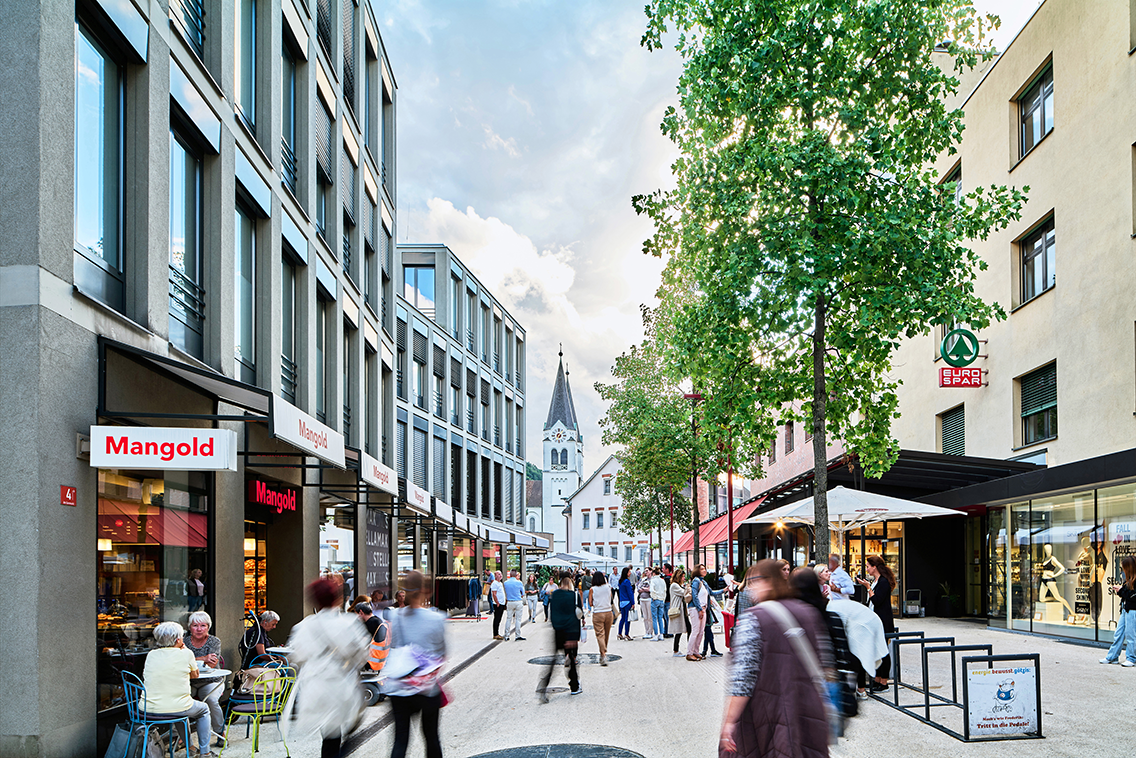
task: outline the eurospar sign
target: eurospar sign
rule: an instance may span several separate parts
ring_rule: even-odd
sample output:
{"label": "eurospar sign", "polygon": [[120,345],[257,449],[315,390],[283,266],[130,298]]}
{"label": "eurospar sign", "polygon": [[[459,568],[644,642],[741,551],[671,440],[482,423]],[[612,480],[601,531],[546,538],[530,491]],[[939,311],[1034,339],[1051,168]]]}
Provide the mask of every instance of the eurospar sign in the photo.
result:
{"label": "eurospar sign", "polygon": [[967,329],[957,328],[947,333],[940,345],[940,354],[947,366],[939,368],[939,387],[979,388],[985,385],[984,377],[986,369],[970,366],[979,356],[979,339]]}
{"label": "eurospar sign", "polygon": [[237,471],[237,434],[231,430],[151,427],[91,426],[90,461],[92,467],[156,470],[224,470]]}

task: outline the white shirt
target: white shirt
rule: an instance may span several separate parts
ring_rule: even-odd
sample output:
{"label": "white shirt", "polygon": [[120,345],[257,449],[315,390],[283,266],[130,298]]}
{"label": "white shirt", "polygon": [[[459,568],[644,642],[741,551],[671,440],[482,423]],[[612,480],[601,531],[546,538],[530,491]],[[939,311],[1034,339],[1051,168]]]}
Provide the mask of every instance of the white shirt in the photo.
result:
{"label": "white shirt", "polygon": [[666,599],[666,581],[660,576],[652,577],[650,586],[651,592],[651,599],[663,601]]}
{"label": "white shirt", "polygon": [[490,590],[493,595],[495,604],[503,606],[506,605],[506,597],[504,587],[502,582],[495,579],[491,585]]}
{"label": "white shirt", "polygon": [[831,572],[831,583],[835,585],[840,597],[846,599],[851,599],[855,592],[855,585],[847,571],[841,566]]}

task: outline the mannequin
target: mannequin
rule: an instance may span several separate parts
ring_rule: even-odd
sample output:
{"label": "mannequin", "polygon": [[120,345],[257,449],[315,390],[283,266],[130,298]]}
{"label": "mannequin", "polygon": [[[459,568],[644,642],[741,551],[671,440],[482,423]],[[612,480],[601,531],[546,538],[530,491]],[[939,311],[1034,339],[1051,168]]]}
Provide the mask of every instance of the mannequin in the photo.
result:
{"label": "mannequin", "polygon": [[1051,602],[1047,599],[1051,594],[1054,601],[1058,601],[1064,606],[1070,615],[1074,613],[1073,609],[1059,592],[1056,579],[1067,572],[1066,566],[1054,557],[1051,544],[1044,544],[1042,560],[1037,564],[1037,568],[1040,572],[1040,584],[1038,598],[1038,602]]}

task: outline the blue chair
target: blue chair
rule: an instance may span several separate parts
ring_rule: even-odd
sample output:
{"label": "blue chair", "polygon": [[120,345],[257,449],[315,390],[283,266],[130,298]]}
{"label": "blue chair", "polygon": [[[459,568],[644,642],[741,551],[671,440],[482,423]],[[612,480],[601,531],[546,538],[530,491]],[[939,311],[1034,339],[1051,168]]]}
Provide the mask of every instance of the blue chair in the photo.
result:
{"label": "blue chair", "polygon": [[187,755],[189,750],[191,726],[188,717],[155,719],[150,718],[146,712],[145,704],[146,692],[144,683],[134,673],[123,671],[122,676],[124,694],[128,711],[129,733],[124,757],[130,754],[130,743],[134,735],[135,727],[143,726],[143,742],[141,755],[146,755],[150,728],[156,726],[169,726],[170,730],[169,750],[170,758],[174,757],[174,727],[179,724],[183,725]]}

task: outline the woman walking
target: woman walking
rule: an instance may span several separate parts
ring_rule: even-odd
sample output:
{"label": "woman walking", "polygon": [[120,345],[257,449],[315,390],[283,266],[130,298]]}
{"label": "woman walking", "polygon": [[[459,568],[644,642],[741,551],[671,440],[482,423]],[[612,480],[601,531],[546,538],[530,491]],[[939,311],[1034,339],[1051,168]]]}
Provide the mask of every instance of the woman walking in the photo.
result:
{"label": "woman walking", "polygon": [[759,562],[749,576],[758,604],[743,614],[735,626],[726,702],[719,742],[719,758],[737,755],[747,758],[789,755],[805,758],[822,758],[828,756],[829,728],[824,680],[831,671],[823,623],[815,609],[791,596],[790,588],[777,562],[767,559]]}
{"label": "woman walking", "polygon": [[619,610],[620,614],[619,625],[619,640],[631,640],[630,631],[631,621],[630,612],[634,605],[634,588],[630,576],[630,566],[623,568],[620,577],[619,592]]}
{"label": "woman walking", "polygon": [[547,623],[550,619],[549,612],[551,597],[557,588],[557,584],[554,580],[551,574],[542,589],[541,603],[543,603],[544,615],[544,619]]}
{"label": "woman walking", "polygon": [[563,651],[568,664],[569,685],[571,694],[578,694],[582,692],[578,677],[576,663],[583,611],[578,602],[578,595],[574,589],[573,575],[569,572],[563,572],[559,588],[552,593],[550,601],[551,621],[554,633],[554,650],[547,668],[539,683],[540,703],[548,703],[547,689],[554,668],[558,665],[557,654]]}
{"label": "woman walking", "polygon": [[[1115,590],[1121,601],[1121,614],[1114,635],[1114,639],[1104,658],[1100,659],[1101,664],[1113,664],[1119,661],[1121,666],[1128,667],[1136,666],[1136,557],[1129,555],[1122,557],[1120,564],[1125,579]],[[1120,653],[1122,646],[1127,648],[1126,660],[1120,662]]]}
{"label": "woman walking", "polygon": [[409,647],[417,660],[426,662],[425,668],[434,667],[427,676],[412,675],[392,684],[389,690],[391,707],[394,718],[394,739],[391,758],[404,758],[409,740],[411,719],[416,712],[421,714],[421,726],[427,758],[442,758],[438,727],[442,696],[438,666],[445,661],[446,652],[444,614],[425,606],[429,596],[429,586],[421,572],[411,571],[401,580],[406,593],[407,606],[394,614],[391,626],[391,659],[396,650]]}
{"label": "woman walking", "polygon": [[684,655],[678,651],[682,633],[686,632],[689,640],[691,628],[686,610],[686,606],[690,596],[690,590],[685,581],[685,568],[679,567],[673,573],[670,588],[670,603],[668,613],[669,622],[668,629],[669,633],[673,635],[673,657],[680,657]]}
{"label": "woman walking", "polygon": [[[856,580],[863,586],[869,589],[870,605],[882,622],[885,636],[895,632],[893,612],[891,602],[892,591],[896,587],[894,574],[879,555],[869,555],[866,560],[867,564],[866,571],[873,578],[872,582],[860,579]],[[875,680],[870,686],[871,691],[883,691],[886,687],[890,671],[890,655],[884,657],[875,673]]]}
{"label": "woman walking", "polygon": [[524,588],[525,592],[525,597],[528,608],[528,622],[536,622],[536,609],[540,592],[537,577],[533,574],[529,574]]}
{"label": "woman walking", "polygon": [[593,576],[592,585],[589,591],[589,603],[592,610],[592,617],[593,629],[599,649],[601,666],[607,666],[607,645],[613,621],[612,593],[605,575],[602,571],[598,571]]}
{"label": "woman walking", "polygon": [[318,731],[322,738],[321,758],[339,758],[342,741],[355,727],[362,714],[363,702],[358,671],[366,662],[369,640],[365,628],[356,617],[342,612],[341,586],[329,577],[311,582],[307,591],[316,611],[299,622],[292,630],[288,643],[292,650],[289,661],[301,664],[299,675],[280,722],[283,729],[304,734]]}

